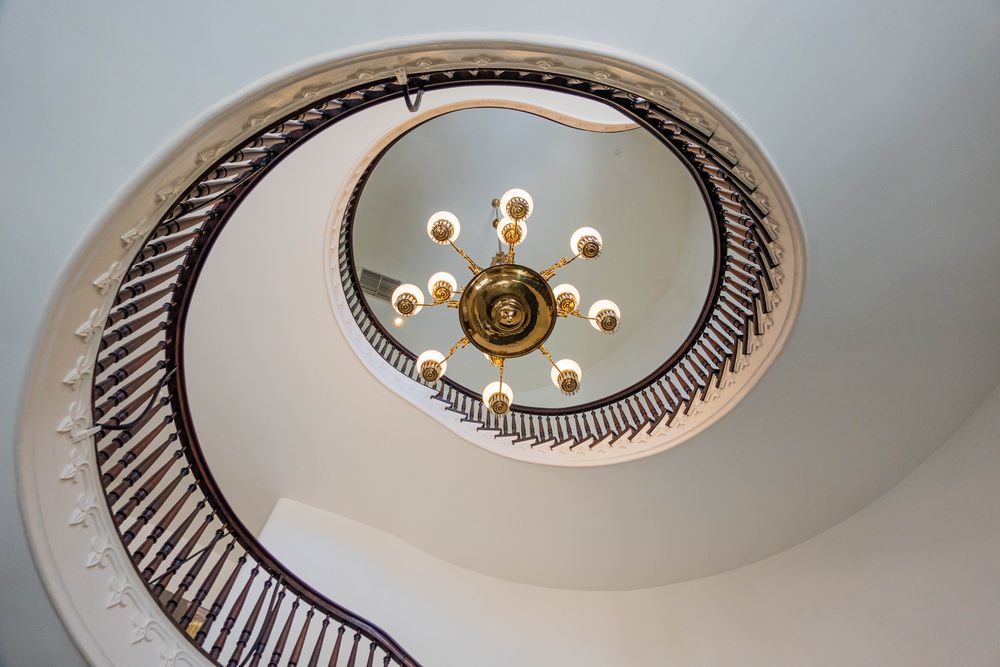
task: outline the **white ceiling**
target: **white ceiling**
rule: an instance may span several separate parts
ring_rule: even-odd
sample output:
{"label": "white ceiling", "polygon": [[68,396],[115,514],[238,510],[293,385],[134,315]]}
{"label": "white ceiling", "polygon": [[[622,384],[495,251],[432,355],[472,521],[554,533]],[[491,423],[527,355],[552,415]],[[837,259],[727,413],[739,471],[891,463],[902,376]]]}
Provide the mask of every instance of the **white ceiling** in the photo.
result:
{"label": "white ceiling", "polygon": [[[783,354],[739,406],[708,431],[676,449],[639,461],[596,469],[557,469],[509,461],[467,444],[403,402],[367,374],[343,343],[325,299],[322,239],[329,208],[307,202],[306,189],[336,189],[336,173],[298,174],[291,158],[264,181],[223,234],[203,275],[189,319],[189,383],[199,436],[223,489],[251,526],[260,526],[276,497],[286,496],[340,513],[399,536],[417,547],[464,567],[518,581],[577,588],[633,588],[678,581],[730,569],[784,549],[840,521],[882,494],[934,450],[975,407],[1000,373],[1000,299],[995,298],[1000,279],[1000,236],[996,113],[1000,107],[996,60],[959,57],[965,52],[997,55],[996,48],[966,39],[946,12],[886,32],[864,12],[844,13],[820,32],[805,16],[784,9],[731,64],[704,79],[741,116],[772,156],[800,210],[807,241],[807,287],[799,321]],[[346,135],[343,142],[354,155],[365,148]],[[917,50],[921,37],[943,48]],[[309,161],[309,145],[294,157]]]}
{"label": "white ceiling", "polygon": [[[711,223],[700,190],[683,164],[650,133],[641,129],[603,133],[576,129],[518,110],[478,108],[450,113],[427,122],[403,137],[384,156],[368,180],[358,206],[353,241],[357,265],[417,285],[427,294],[427,278],[434,272],[447,269],[463,286],[470,276],[464,261],[449,247],[436,246],[426,237],[425,224],[429,215],[445,207],[463,221],[458,244],[484,267],[497,249],[490,200],[512,186],[525,187],[533,196],[536,211],[528,221],[529,236],[517,249],[517,262],[541,270],[569,252],[569,237],[576,228],[587,225],[601,230],[606,249],[596,262],[578,261],[560,270],[551,283],[570,282],[580,289],[584,313],[599,297],[612,299],[623,309],[622,329],[613,336],[602,335],[583,320],[559,320],[546,346],[556,358],[574,358],[584,369],[584,385],[576,396],[564,397],[549,381],[550,364],[540,353],[508,361],[504,379],[514,387],[516,403],[557,408],[587,402],[629,387],[660,366],[681,345],[693,327],[708,295],[714,257]],[[368,299],[374,313],[401,343],[417,354],[427,349],[447,350],[462,334],[455,309],[426,309],[397,329],[392,324],[395,314],[387,301]],[[498,371],[472,346],[448,363],[448,376],[476,392],[495,379]],[[601,103],[549,92],[531,91],[536,100],[552,106],[572,100],[576,114],[582,101],[599,110],[610,109]],[[330,149],[311,153],[319,159],[336,160],[335,137],[324,137]]]}

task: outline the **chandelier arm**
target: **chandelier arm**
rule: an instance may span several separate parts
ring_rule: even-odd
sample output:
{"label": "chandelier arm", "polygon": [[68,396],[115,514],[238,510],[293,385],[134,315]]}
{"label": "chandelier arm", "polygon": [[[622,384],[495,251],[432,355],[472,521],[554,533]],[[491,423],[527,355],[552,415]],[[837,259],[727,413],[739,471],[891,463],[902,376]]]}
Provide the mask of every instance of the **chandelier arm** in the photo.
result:
{"label": "chandelier arm", "polygon": [[549,352],[544,345],[540,345],[538,349],[550,362],[557,371],[561,370],[558,366]]}
{"label": "chandelier arm", "polygon": [[468,264],[469,269],[475,274],[481,273],[482,268],[473,260],[460,248],[452,241],[447,241],[451,247],[454,248],[457,253],[465,259]]}
{"label": "chandelier arm", "polygon": [[469,344],[469,340],[466,336],[462,336],[450,349],[446,357],[445,355],[444,362],[451,358],[458,349],[463,349]]}
{"label": "chandelier arm", "polygon": [[499,375],[500,391],[504,390],[503,389],[503,375],[505,363],[505,359],[501,357],[499,368]]}
{"label": "chandelier arm", "polygon": [[556,274],[557,270],[569,264],[579,257],[579,254],[576,254],[571,257],[562,257],[540,273],[545,280],[550,280]]}

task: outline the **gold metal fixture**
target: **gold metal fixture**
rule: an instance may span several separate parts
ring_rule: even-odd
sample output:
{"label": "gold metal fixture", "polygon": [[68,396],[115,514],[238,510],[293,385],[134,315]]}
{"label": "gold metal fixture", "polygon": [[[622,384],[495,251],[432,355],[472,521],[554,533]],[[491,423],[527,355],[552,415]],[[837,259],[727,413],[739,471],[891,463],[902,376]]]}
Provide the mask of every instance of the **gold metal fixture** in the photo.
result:
{"label": "gold metal fixture", "polygon": [[[548,282],[558,271],[578,258],[595,259],[602,253],[603,241],[598,231],[587,226],[579,229],[570,238],[571,256],[561,258],[541,272],[515,263],[515,247],[525,240],[528,230],[526,222],[535,209],[531,196],[524,190],[513,188],[491,202],[496,216],[493,221],[499,242],[506,245],[507,250],[499,249],[488,268],[483,269],[455,244],[461,228],[458,218],[450,212],[440,211],[429,217],[426,231],[435,244],[451,246],[466,262],[474,276],[462,290],[452,274],[438,272],[427,281],[432,303],[424,303],[423,292],[414,284],[403,284],[396,288],[391,299],[396,313],[404,318],[415,316],[425,306],[447,305],[458,309],[463,336],[445,355],[435,350],[427,350],[418,357],[416,365],[420,378],[429,383],[438,381],[446,372],[448,360],[460,349],[472,343],[499,371],[499,381],[488,384],[482,395],[483,402],[493,414],[501,415],[511,411],[514,391],[504,381],[505,361],[539,350],[552,364],[551,381],[566,395],[575,394],[581,386],[582,370],[572,359],[555,360],[544,346],[559,318],[572,316],[588,320],[599,331],[612,334],[620,325],[620,310],[613,302],[605,300],[595,302],[586,316],[579,311],[580,295],[576,288],[566,283],[551,287]],[[451,297],[455,294],[461,295],[457,301]]]}
{"label": "gold metal fixture", "polygon": [[447,301],[452,297],[452,286],[447,282],[442,280],[435,283],[432,292],[432,298],[436,305]]}
{"label": "gold metal fixture", "polygon": [[555,325],[555,298],[547,282],[535,271],[521,265],[499,264],[478,273],[466,287],[459,301],[459,320],[463,331],[473,345],[488,355],[506,358],[523,356],[537,349],[550,335]]}

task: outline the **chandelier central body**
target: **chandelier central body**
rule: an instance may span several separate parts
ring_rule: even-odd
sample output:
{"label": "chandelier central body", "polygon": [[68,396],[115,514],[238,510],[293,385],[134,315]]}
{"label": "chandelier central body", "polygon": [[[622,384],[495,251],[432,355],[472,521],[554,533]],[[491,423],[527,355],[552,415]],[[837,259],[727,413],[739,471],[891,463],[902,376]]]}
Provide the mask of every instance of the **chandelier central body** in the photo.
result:
{"label": "chandelier central body", "polygon": [[520,357],[535,351],[547,340],[553,330],[557,318],[555,296],[547,281],[533,269],[515,264],[497,264],[478,273],[465,287],[459,301],[459,319],[463,332],[471,344],[490,356],[505,358]]}

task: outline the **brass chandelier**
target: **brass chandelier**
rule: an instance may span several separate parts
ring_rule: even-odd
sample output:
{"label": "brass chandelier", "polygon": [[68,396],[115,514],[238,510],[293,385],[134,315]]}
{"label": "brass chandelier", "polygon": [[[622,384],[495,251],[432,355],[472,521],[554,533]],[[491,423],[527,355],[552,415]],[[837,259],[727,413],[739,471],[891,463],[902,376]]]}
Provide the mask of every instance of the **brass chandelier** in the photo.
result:
{"label": "brass chandelier", "polygon": [[499,380],[488,384],[481,395],[484,403],[494,415],[508,412],[513,402],[513,390],[504,380],[504,361],[538,350],[552,364],[551,381],[567,396],[579,391],[582,378],[581,366],[571,359],[555,360],[544,345],[553,330],[557,318],[574,317],[587,320],[600,332],[611,334],[619,328],[621,315],[619,307],[609,300],[597,300],[585,315],[579,311],[580,293],[571,284],[548,285],[558,270],[579,258],[594,260],[602,253],[603,243],[600,233],[590,227],[582,227],[573,233],[570,240],[571,255],[562,257],[541,272],[515,263],[515,248],[526,239],[528,229],[526,222],[533,212],[533,199],[523,189],[512,189],[492,202],[499,247],[488,268],[483,269],[456,244],[461,228],[458,218],[448,211],[440,211],[430,217],[427,224],[428,237],[437,245],[450,245],[467,263],[473,277],[462,289],[453,275],[443,271],[432,274],[427,285],[432,300],[428,304],[419,286],[403,283],[393,293],[391,299],[395,312],[404,319],[414,316],[425,307],[444,306],[457,309],[463,334],[446,355],[436,350],[426,350],[418,356],[416,365],[422,381],[434,383],[444,375],[448,361],[457,351],[473,344],[499,371]]}

